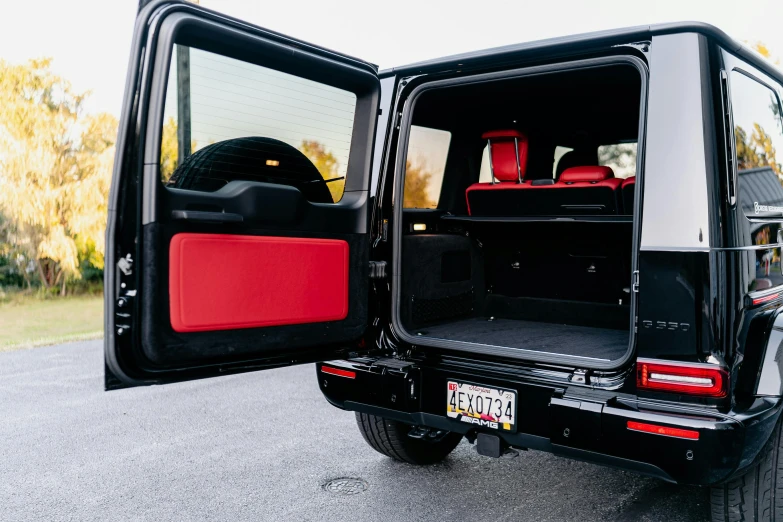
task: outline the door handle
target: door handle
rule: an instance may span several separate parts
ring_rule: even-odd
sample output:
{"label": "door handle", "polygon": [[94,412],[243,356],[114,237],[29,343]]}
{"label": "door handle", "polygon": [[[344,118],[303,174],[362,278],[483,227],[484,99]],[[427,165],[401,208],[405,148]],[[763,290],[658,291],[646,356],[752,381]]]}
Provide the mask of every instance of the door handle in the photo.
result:
{"label": "door handle", "polygon": [[234,213],[198,211],[182,210],[175,210],[170,213],[173,220],[179,220],[212,223],[241,223],[244,219],[242,215]]}

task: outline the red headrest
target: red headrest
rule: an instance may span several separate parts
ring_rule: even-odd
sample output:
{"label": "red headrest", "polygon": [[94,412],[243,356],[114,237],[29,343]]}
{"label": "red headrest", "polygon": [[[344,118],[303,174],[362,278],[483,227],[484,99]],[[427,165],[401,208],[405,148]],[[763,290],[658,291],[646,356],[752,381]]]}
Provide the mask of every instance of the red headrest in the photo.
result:
{"label": "red headrest", "polygon": [[635,184],[635,176],[632,176],[627,178],[622,182],[622,186],[623,188],[629,185],[634,184]]}
{"label": "red headrest", "polygon": [[566,169],[560,176],[559,182],[565,183],[586,182],[598,182],[615,177],[611,168],[606,166],[581,166]]}
{"label": "red headrest", "polygon": [[[486,132],[482,135],[482,139],[489,140],[491,148],[492,167],[495,178],[500,181],[518,181],[519,177],[524,178],[526,171],[528,144],[528,140],[526,135],[516,130],[499,130]],[[517,152],[514,147],[514,139],[516,138],[518,145],[519,167],[519,174],[517,171]]]}

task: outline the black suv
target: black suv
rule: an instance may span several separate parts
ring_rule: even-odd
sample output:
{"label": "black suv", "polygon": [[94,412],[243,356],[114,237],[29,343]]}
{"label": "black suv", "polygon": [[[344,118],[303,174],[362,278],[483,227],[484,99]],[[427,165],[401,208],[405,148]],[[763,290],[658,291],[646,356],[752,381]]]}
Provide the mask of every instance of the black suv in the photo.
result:
{"label": "black suv", "polygon": [[530,448],[631,470],[671,482],[711,486],[714,520],[770,520],[783,515],[783,467],[780,418],[783,379],[782,168],[774,152],[783,149],[783,73],[714,27],[696,23],[647,26],[529,43],[444,58],[379,72],[373,65],[185,3],[158,0],[142,9],[136,25],[118,140],[107,231],[105,353],[107,389],[164,383],[314,362],[321,391],[333,406],[354,412],[365,440],[382,454],[417,465],[440,461],[465,437],[484,455],[497,457],[516,448]]}

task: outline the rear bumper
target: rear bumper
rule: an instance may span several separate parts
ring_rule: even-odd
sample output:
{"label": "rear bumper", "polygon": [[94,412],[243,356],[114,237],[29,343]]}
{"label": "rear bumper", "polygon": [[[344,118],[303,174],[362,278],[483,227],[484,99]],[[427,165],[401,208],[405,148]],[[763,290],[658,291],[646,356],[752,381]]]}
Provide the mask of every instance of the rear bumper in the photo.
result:
{"label": "rear bumper", "polygon": [[[494,379],[431,368],[421,368],[401,362],[396,367],[378,366],[367,360],[332,362],[325,366],[342,368],[354,373],[353,379],[321,372],[322,364],[317,365],[319,385],[327,400],[338,408],[371,414],[407,423],[468,434],[477,430],[489,432],[500,437],[510,446],[533,449],[649,475],[674,483],[708,485],[721,483],[741,473],[753,464],[771,434],[781,410],[781,398],[759,398],[745,411],[722,414],[712,410],[642,399],[625,394]],[[480,428],[446,416],[446,378],[455,378],[518,391],[517,431],[513,433]],[[699,434],[698,441],[628,430],[628,420],[695,431]]]}

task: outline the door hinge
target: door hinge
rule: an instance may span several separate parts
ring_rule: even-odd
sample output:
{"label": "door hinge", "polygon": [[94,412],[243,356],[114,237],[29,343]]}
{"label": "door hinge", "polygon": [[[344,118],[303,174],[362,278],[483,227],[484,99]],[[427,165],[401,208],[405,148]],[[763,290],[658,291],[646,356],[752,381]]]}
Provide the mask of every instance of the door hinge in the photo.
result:
{"label": "door hinge", "polygon": [[128,282],[133,271],[134,260],[129,252],[125,257],[121,257],[117,263],[117,267],[120,273],[118,278],[119,284],[117,290],[117,296],[115,302],[115,332],[117,336],[127,336],[133,322],[132,313],[136,291],[128,288]]}
{"label": "door hinge", "polygon": [[587,384],[588,380],[587,369],[576,369],[573,373],[569,378],[569,381],[574,383]]}
{"label": "door hinge", "polygon": [[639,279],[640,279],[638,270],[637,270],[633,272],[633,278],[632,289],[634,293],[638,293],[639,291]]}
{"label": "door hinge", "polygon": [[132,273],[133,261],[132,257],[129,252],[125,257],[120,258],[117,264],[118,269],[126,276],[130,276]]}
{"label": "door hinge", "polygon": [[386,261],[370,261],[369,272],[369,277],[372,279],[382,279],[386,278],[386,268],[387,264]]}

